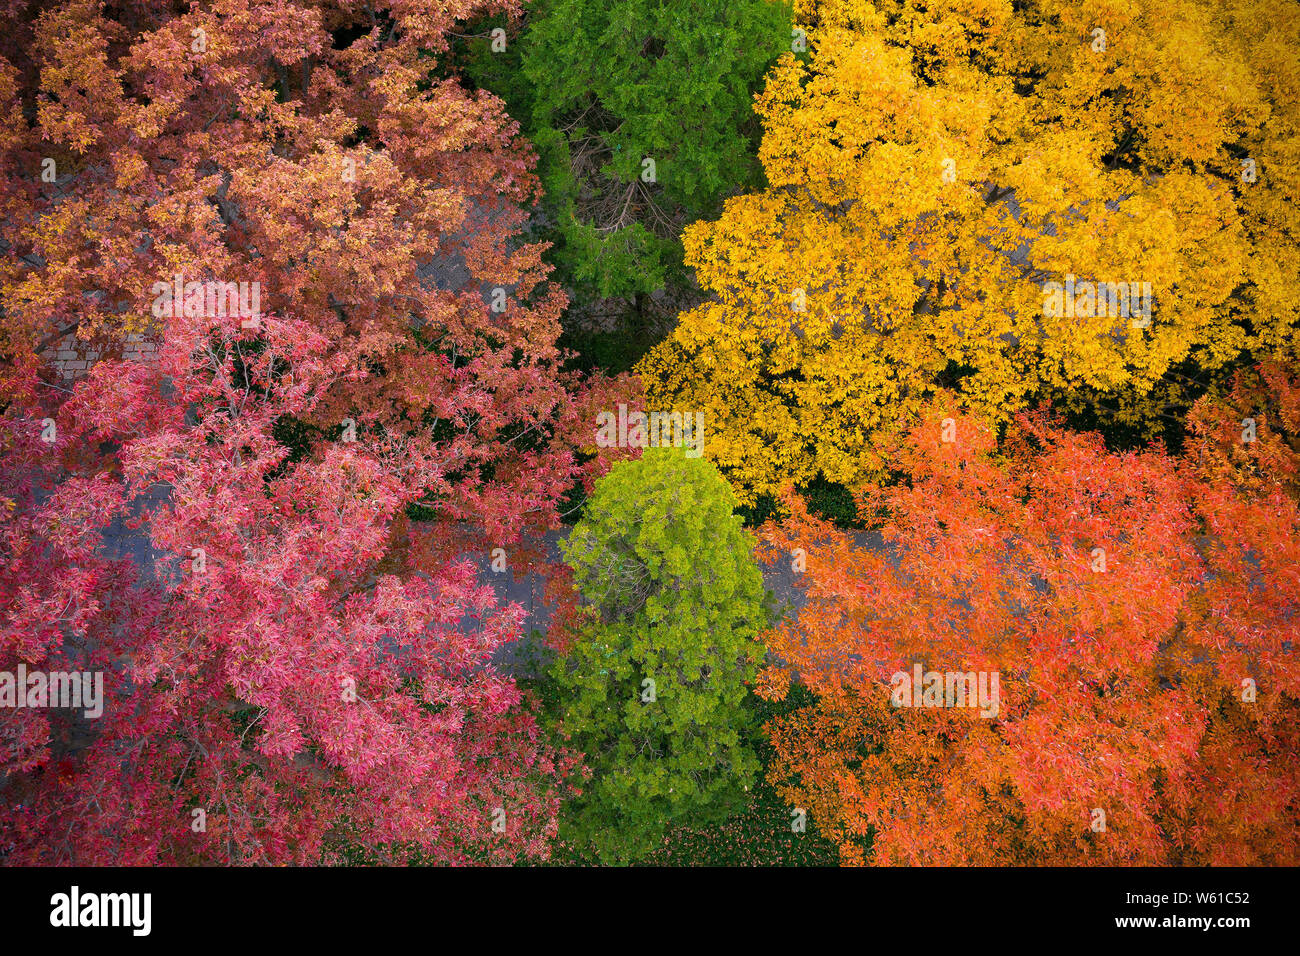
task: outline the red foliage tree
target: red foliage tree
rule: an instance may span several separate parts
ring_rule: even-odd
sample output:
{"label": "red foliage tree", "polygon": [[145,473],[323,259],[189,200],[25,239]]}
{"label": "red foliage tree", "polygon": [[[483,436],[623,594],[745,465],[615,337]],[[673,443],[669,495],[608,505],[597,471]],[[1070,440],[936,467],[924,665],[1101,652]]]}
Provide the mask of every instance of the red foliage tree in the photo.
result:
{"label": "red foliage tree", "polygon": [[[519,608],[501,608],[462,555],[486,541],[503,546],[556,523],[556,499],[602,464],[579,465],[603,391],[563,373],[556,342],[563,295],[546,281],[541,247],[518,238],[535,186],[530,157],[498,100],[432,74],[456,19],[515,3],[365,5],[305,0],[223,0],[186,9],[152,0],[113,8],[74,0],[31,5],[17,20],[0,65],[3,242],[0,453],[0,667],[104,671],[108,698],[103,718],[87,729],[42,710],[0,710],[0,769],[9,798],[0,814],[0,853],[28,862],[313,862],[360,854],[453,862],[545,854],[570,758],[544,745],[527,701],[491,660],[520,630]],[[184,283],[234,283],[259,292],[256,316],[193,297],[158,308],[159,296],[178,274]],[[103,533],[115,520],[137,524],[159,554],[154,575],[107,550]],[[50,350],[68,335],[95,361],[75,386],[63,378]],[[128,342],[156,344],[152,361],[129,360]]]}

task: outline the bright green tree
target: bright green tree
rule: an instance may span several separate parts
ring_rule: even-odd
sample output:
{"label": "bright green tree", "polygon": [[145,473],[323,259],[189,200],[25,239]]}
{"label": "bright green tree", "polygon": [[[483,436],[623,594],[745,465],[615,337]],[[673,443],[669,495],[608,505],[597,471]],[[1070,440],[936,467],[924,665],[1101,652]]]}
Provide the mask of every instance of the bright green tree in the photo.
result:
{"label": "bright green tree", "polygon": [[634,861],[653,848],[670,823],[720,820],[739,792],[753,784],[759,761],[750,746],[747,692],[765,653],[755,637],[771,620],[762,579],[728,485],[705,458],[688,458],[680,448],[647,449],[642,458],[618,464],[596,485],[585,514],[562,548],[591,619],[580,637],[553,668],[563,730],[586,755],[592,776],[562,822],[561,837],[582,852],[614,864]]}

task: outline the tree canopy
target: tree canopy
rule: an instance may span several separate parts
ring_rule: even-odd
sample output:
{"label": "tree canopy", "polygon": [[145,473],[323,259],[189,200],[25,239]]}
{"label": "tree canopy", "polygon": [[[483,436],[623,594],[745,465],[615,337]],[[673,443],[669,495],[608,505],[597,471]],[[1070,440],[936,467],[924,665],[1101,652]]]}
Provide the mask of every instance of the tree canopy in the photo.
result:
{"label": "tree canopy", "polygon": [[[1187,408],[1200,392],[1181,378],[1189,361],[1202,376],[1243,358],[1294,354],[1300,257],[1297,252],[1296,62],[1284,52],[1300,39],[1293,6],[1265,16],[1257,3],[1137,2],[928,3],[809,0],[796,6],[796,20],[808,30],[811,58],[784,55],[758,98],[766,188],[727,200],[721,217],[685,229],[686,261],[712,299],[681,316],[678,326],[639,366],[655,403],[703,410],[713,424],[713,457],[746,503],[789,482],[804,485],[819,476],[849,485],[883,474],[885,448],[941,387],[954,388],[964,408],[995,422],[1044,397],[1109,403],[1112,418],[1150,422]],[[1079,289],[1054,309],[1047,287]]]}
{"label": "tree canopy", "polygon": [[568,810],[561,837],[611,863],[643,857],[673,822],[703,823],[719,817],[740,790],[753,784],[758,764],[749,737],[745,697],[764,654],[756,636],[769,623],[762,578],[752,555],[752,543],[733,512],[735,498],[711,464],[674,448],[651,448],[636,460],[617,464],[596,485],[585,514],[563,548],[591,621],[554,667],[562,728],[567,740],[586,754],[592,777]]}

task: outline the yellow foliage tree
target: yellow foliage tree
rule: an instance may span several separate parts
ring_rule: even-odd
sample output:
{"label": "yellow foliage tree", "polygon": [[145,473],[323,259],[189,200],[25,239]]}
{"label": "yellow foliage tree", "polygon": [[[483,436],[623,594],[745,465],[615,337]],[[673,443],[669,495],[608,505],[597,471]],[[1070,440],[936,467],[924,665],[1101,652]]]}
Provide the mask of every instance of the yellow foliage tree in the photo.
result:
{"label": "yellow foliage tree", "polygon": [[1082,390],[1121,397],[1164,395],[1182,367],[1221,368],[1248,350],[1260,355],[1293,350],[1300,289],[1300,195],[1299,16],[1294,4],[1250,0],[1212,4],[1198,0],[953,0],[940,5],[914,0],[804,0],[796,5],[795,52],[781,59],[755,103],[766,129],[760,154],[769,185],[763,192],[731,198],[718,221],[695,223],[683,234],[687,260],[711,300],[682,315],[677,328],[639,366],[655,404],[703,411],[709,426],[706,453],[729,475],[743,501],[819,475],[853,486],[883,467],[882,450],[940,387],[955,387],[966,409],[993,421],[1045,393]]}

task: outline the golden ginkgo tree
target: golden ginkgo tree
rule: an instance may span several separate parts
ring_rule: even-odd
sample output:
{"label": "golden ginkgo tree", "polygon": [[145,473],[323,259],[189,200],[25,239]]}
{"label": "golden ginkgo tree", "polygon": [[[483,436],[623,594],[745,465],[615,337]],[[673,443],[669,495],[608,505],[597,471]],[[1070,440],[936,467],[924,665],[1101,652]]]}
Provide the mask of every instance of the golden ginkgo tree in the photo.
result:
{"label": "golden ginkgo tree", "polygon": [[769,185],[762,191],[730,199],[718,221],[694,223],[683,236],[688,263],[709,295],[639,366],[655,401],[703,412],[710,424],[707,453],[731,477],[743,500],[818,476],[853,485],[884,466],[881,449],[940,387],[954,387],[968,410],[994,420],[1043,395],[1113,395],[1119,404],[1166,391],[1189,366],[1203,371],[1290,348],[1297,320],[1298,134],[1296,44],[1300,18],[1293,7],[1269,2],[1061,2],[805,0],[796,5],[795,50],[775,66],[755,104],[765,129],[760,155]]}

